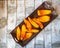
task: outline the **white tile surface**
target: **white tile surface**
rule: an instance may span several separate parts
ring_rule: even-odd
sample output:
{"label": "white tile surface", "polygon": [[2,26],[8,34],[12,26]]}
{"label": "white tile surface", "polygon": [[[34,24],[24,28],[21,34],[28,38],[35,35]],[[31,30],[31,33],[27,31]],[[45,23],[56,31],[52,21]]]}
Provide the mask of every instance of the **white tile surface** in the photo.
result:
{"label": "white tile surface", "polygon": [[[7,28],[0,29],[1,34],[0,32],[1,35],[0,36],[1,40],[0,38],[0,43],[4,42],[5,44],[6,42],[7,48],[22,48],[21,46],[16,43],[10,35],[10,33],[9,35],[10,31],[12,31],[21,21],[35,10],[43,1],[47,1],[45,0],[31,0],[33,1],[29,0],[17,0],[18,3],[16,3],[16,0],[12,0],[12,2],[9,0],[8,1],[8,12],[9,10],[8,15],[8,21],[7,19],[8,24],[6,27]],[[52,48],[51,44],[55,43],[55,42],[60,40],[59,38],[60,36],[60,26],[59,28],[60,24],[60,16],[59,16],[50,24],[40,33],[27,45],[24,47],[23,48],[45,48],[43,47],[48,48]],[[52,4],[53,3],[56,5],[58,5],[57,7],[60,8],[59,6],[60,3],[59,0],[52,0]],[[7,18],[7,14],[5,13],[6,16],[5,17]],[[6,11],[7,7],[5,10],[7,13],[7,9]],[[51,1],[51,0],[47,0],[50,1]],[[58,10],[60,10],[59,8]],[[36,43],[37,45],[35,45]],[[4,48],[3,46],[2,48]],[[56,2],[57,2],[58,3],[56,3]],[[16,9],[16,7],[17,7],[17,8]],[[39,44],[40,45],[38,45],[38,44]],[[41,44],[42,44],[42,45],[41,46]],[[0,47],[1,48],[1,45]],[[57,48],[57,47],[56,46],[56,48]]]}

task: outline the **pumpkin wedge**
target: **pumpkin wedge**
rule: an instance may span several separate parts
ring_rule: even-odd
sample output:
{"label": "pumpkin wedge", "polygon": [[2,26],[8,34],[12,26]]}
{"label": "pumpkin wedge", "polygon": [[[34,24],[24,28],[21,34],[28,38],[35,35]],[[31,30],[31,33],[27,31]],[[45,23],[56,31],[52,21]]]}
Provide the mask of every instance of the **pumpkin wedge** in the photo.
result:
{"label": "pumpkin wedge", "polygon": [[25,24],[23,24],[21,28],[21,41],[23,39],[25,35],[27,30]]}
{"label": "pumpkin wedge", "polygon": [[36,33],[40,31],[37,29],[32,29],[31,31],[32,33]]}
{"label": "pumpkin wedge", "polygon": [[37,10],[38,17],[39,16],[44,15],[51,14],[52,11],[50,10]]}
{"label": "pumpkin wedge", "polygon": [[31,33],[36,33],[40,31],[37,29],[31,29],[33,30],[29,30],[26,32]]}
{"label": "pumpkin wedge", "polygon": [[26,33],[25,38],[24,36],[24,40],[29,39],[32,35],[32,33]]}
{"label": "pumpkin wedge", "polygon": [[39,28],[39,25],[33,21],[29,16],[28,18],[29,22],[36,28]]}
{"label": "pumpkin wedge", "polygon": [[20,37],[21,33],[20,35],[21,32],[19,27],[17,27],[16,34],[17,39],[20,40]]}
{"label": "pumpkin wedge", "polygon": [[24,22],[29,30],[31,30],[32,29],[32,25],[30,23],[27,19],[24,19]]}
{"label": "pumpkin wedge", "polygon": [[34,20],[40,27],[42,30],[44,28],[43,24],[35,18],[33,18],[33,22]]}
{"label": "pumpkin wedge", "polygon": [[41,22],[46,22],[50,21],[50,16],[40,16],[42,17],[38,17],[37,20]]}

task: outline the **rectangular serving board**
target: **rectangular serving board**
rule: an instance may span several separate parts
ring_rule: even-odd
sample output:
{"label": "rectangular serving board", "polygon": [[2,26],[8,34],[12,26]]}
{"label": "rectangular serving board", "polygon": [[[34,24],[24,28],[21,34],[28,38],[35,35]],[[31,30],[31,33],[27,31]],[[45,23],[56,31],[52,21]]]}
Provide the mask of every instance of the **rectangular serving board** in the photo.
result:
{"label": "rectangular serving board", "polygon": [[39,28],[38,27],[39,32],[32,35],[29,39],[22,41],[20,40],[19,42],[16,38],[16,29],[19,25],[19,27],[23,26],[21,25],[25,23],[24,22],[23,20],[18,26],[17,25],[13,31],[10,32],[12,33],[10,33],[15,41],[23,47],[24,46],[30,42],[35,36],[36,38],[36,34],[37,36],[46,26],[58,16],[55,9],[54,8],[50,2],[46,1],[44,1],[40,6],[27,17],[26,16],[26,20],[28,17],[33,18],[34,18],[38,17],[37,12],[37,10],[51,10],[52,12],[53,13],[49,14],[50,18],[50,21],[45,23],[43,23],[44,27],[43,29]]}

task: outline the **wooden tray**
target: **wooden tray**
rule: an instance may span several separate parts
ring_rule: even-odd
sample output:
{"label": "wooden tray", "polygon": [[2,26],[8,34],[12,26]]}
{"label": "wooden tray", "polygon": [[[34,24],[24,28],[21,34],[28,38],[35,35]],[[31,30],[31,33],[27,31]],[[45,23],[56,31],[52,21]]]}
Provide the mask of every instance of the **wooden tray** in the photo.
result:
{"label": "wooden tray", "polygon": [[[48,24],[58,16],[54,8],[53,8],[51,3],[46,1],[44,2],[34,11],[26,18],[27,20],[29,16],[32,20],[32,18],[37,18],[38,17],[37,10],[51,10],[52,11],[51,14],[47,15],[50,16],[50,21],[48,22],[43,23],[44,27],[43,29],[39,28],[36,28],[40,31],[36,33],[33,33],[33,34],[29,39],[25,40],[19,40],[19,42],[16,38],[16,31],[17,27],[20,27],[20,29],[23,23],[24,25],[24,21],[21,22],[11,33],[12,36],[15,41],[23,47],[24,46],[29,43],[32,39],[44,29]],[[34,28],[34,27],[33,26],[33,28]]]}

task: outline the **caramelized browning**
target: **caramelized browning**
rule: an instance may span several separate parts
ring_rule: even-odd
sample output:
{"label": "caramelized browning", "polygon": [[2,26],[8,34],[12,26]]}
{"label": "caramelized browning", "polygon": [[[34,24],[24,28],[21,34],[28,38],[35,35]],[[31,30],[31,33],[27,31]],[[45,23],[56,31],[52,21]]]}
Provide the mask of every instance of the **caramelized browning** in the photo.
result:
{"label": "caramelized browning", "polygon": [[25,40],[31,37],[32,35],[32,33],[26,33],[26,37],[25,35],[24,40]]}
{"label": "caramelized browning", "polygon": [[51,10],[37,10],[38,17],[39,16],[44,15],[51,14]]}

